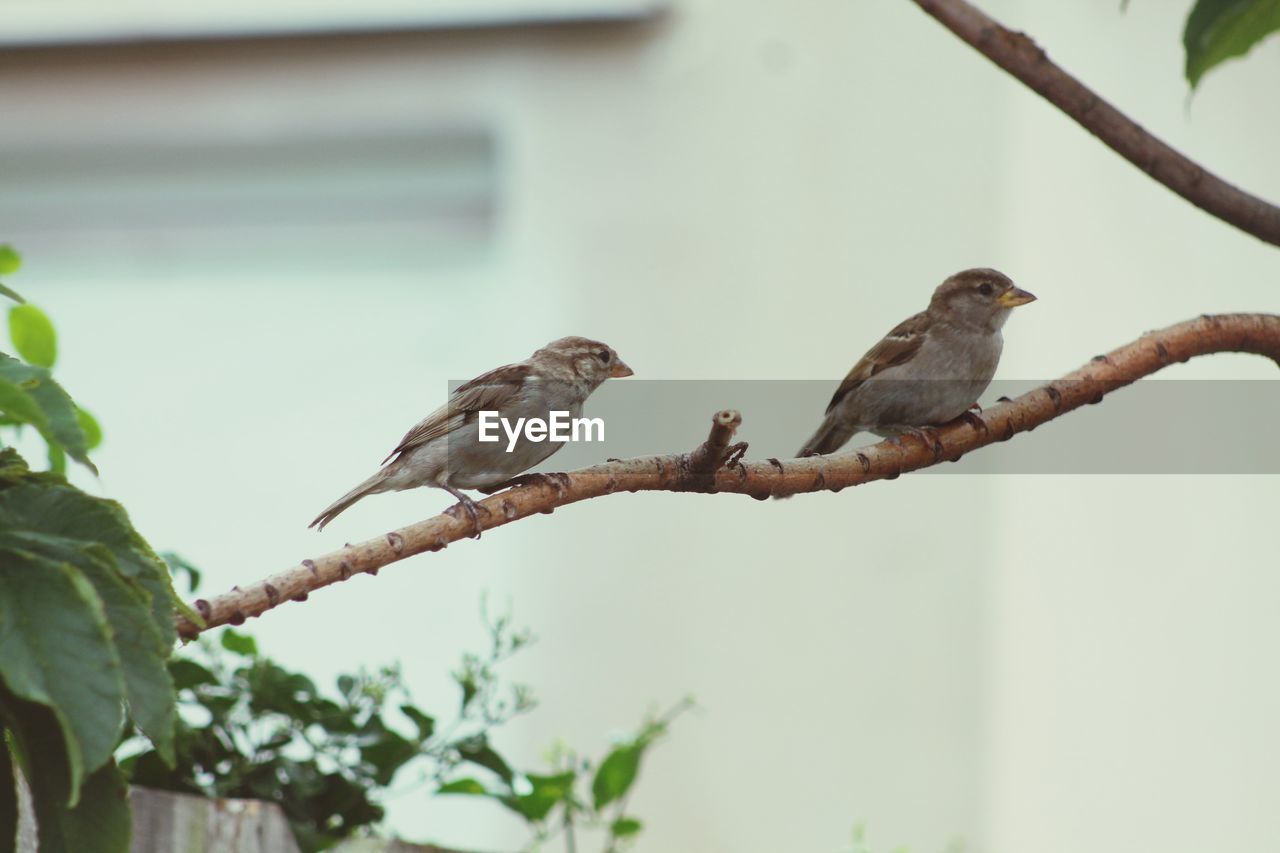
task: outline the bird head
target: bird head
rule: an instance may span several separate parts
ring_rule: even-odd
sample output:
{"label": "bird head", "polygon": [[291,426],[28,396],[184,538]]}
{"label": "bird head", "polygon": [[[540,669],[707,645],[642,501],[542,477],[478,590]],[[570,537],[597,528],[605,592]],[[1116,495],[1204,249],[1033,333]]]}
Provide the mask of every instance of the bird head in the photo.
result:
{"label": "bird head", "polygon": [[531,358],[531,363],[538,372],[568,382],[583,382],[594,388],[609,378],[620,378],[633,375],[632,369],[621,360],[614,349],[601,342],[578,336],[571,336],[556,340],[535,352]]}
{"label": "bird head", "polygon": [[990,268],[974,268],[957,273],[946,279],[934,292],[928,312],[936,320],[959,327],[994,332],[1002,326],[1013,308],[1034,301],[1034,295],[1017,287],[1006,275]]}

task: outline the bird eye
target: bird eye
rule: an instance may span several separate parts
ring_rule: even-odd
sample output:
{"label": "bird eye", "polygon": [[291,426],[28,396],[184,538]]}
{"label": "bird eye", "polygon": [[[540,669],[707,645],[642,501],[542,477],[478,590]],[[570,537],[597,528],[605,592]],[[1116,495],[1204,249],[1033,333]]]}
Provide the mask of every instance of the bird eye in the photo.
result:
{"label": "bird eye", "polygon": [[602,363],[607,364],[610,362],[611,358],[610,352],[606,350],[607,351],[598,351],[596,354]]}
{"label": "bird eye", "polygon": [[984,296],[990,296],[993,292],[993,286],[989,283],[984,282],[980,285],[978,289],[980,293]]}

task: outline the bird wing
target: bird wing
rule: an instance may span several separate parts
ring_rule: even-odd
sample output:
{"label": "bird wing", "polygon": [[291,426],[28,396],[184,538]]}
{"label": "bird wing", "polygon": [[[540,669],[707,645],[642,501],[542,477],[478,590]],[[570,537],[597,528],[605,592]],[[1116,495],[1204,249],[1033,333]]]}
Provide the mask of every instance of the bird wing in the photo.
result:
{"label": "bird wing", "polygon": [[928,313],[922,312],[907,319],[895,327],[863,356],[849,372],[833,396],[826,410],[829,414],[843,399],[866,381],[887,368],[904,363],[913,357],[921,348],[931,323]]}
{"label": "bird wing", "polygon": [[382,464],[396,456],[445,435],[468,417],[482,410],[501,410],[519,390],[529,375],[531,368],[526,362],[495,368],[459,386],[453,393],[446,404],[435,411],[408,431],[393,451],[384,459]]}

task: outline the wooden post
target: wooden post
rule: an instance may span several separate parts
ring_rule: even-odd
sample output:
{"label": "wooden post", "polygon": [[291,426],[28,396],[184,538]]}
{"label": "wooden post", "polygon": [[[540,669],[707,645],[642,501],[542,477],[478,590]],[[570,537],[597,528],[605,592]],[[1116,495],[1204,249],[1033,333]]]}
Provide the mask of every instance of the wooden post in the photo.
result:
{"label": "wooden post", "polygon": [[131,787],[129,796],[133,822],[133,834],[130,847],[131,853],[267,853],[300,853],[285,814],[276,803],[254,800],[220,799],[135,787]]}

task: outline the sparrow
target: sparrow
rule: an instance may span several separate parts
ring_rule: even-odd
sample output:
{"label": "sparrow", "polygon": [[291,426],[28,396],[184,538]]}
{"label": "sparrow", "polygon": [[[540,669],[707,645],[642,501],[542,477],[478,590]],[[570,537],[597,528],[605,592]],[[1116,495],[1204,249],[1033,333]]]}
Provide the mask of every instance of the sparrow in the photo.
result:
{"label": "sparrow", "polygon": [[974,268],[951,275],[935,289],[928,308],[897,325],[858,361],[832,396],[822,424],[800,450],[798,456],[828,454],[842,447],[855,433],[865,431],[893,439],[904,434],[923,436],[923,427],[939,425],[959,417],[973,407],[994,376],[1003,346],[1001,329],[1013,308],[1034,301],[1037,297],[1015,286],[1007,276],[991,268]]}
{"label": "sparrow", "polygon": [[479,412],[495,412],[514,425],[520,417],[548,420],[551,411],[566,411],[572,419],[581,416],[584,401],[608,378],[628,377],[634,373],[609,346],[586,338],[573,336],[551,342],[525,360],[493,369],[458,387],[444,405],[409,430],[382,464],[381,469],[325,509],[309,526],[322,530],[334,518],[362,498],[377,493],[426,486],[441,488],[457,498],[479,532],[477,505],[461,489],[494,489],[551,456],[564,445],[564,441],[529,441],[522,433],[508,453],[508,436],[492,422],[489,435],[498,434],[499,441],[480,442]]}

